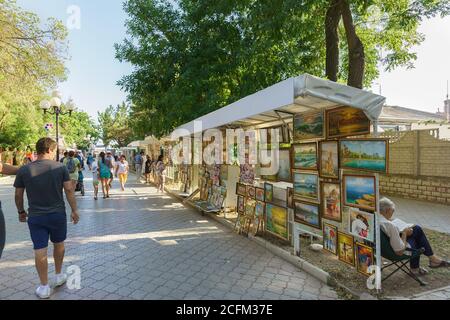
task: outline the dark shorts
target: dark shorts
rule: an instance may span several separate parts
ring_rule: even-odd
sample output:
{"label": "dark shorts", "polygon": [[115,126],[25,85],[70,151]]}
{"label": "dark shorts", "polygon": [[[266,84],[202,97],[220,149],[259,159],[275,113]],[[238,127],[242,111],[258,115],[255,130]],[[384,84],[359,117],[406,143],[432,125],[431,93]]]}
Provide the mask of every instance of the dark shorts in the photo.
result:
{"label": "dark shorts", "polygon": [[56,213],[39,216],[33,216],[28,218],[28,224],[32,241],[34,246],[34,250],[37,250],[47,248],[49,239],[53,243],[60,243],[66,240],[67,232],[67,218],[65,213]]}
{"label": "dark shorts", "polygon": [[1,203],[0,205],[0,258],[1,258],[5,243],[6,234],[5,229],[5,222],[3,214],[1,207]]}

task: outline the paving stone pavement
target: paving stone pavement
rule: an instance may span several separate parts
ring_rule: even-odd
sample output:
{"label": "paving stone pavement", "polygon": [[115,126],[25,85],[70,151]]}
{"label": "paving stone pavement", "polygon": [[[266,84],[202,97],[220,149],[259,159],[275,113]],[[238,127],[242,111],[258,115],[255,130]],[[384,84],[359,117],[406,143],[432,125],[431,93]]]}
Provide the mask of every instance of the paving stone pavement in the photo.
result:
{"label": "paving stone pavement", "polygon": [[[93,201],[91,181],[86,179],[87,193],[85,197],[77,196],[81,218],[80,223],[75,226],[69,223],[65,267],[75,265],[81,267],[81,290],[70,290],[65,286],[55,290],[52,299],[68,299],[73,300],[96,299],[114,300],[119,299],[187,299],[191,300],[256,299],[337,299],[337,294],[333,289],[292,265],[280,259],[250,240],[238,235],[216,222],[205,218],[167,195],[157,194],[154,188],[131,184],[126,192],[120,192],[116,184],[111,199]],[[0,179],[0,196],[6,217],[7,236],[5,249],[0,265],[0,299],[18,299],[23,300],[36,299],[34,292],[38,279],[34,266],[33,253],[27,225],[18,223],[13,197],[12,178]],[[49,272],[54,273],[53,259],[49,258]]]}

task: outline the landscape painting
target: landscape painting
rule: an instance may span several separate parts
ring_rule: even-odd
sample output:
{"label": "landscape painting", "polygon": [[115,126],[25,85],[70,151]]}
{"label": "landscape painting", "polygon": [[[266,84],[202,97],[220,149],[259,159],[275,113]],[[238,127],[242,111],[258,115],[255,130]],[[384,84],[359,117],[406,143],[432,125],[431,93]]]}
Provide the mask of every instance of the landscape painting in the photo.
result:
{"label": "landscape painting", "polygon": [[342,221],[341,208],[341,198],[340,183],[335,183],[323,182],[321,185],[322,202],[322,206],[323,218],[340,222]]}
{"label": "landscape painting", "polygon": [[323,223],[323,249],[335,255],[337,255],[337,240],[338,228],[335,226],[325,223]]}
{"label": "landscape painting", "polygon": [[294,115],[293,123],[294,135],[294,143],[299,142],[303,140],[314,139],[320,139],[324,138],[324,112],[320,111],[318,112],[302,113]]}
{"label": "landscape painting", "polygon": [[321,223],[319,206],[318,204],[296,201],[295,202],[294,220],[299,223],[307,225],[321,230]]}
{"label": "landscape painting", "polygon": [[347,233],[338,232],[338,254],[339,260],[340,260],[350,265],[355,266],[355,260],[354,243],[354,239],[351,235],[345,234]]}
{"label": "landscape painting", "polygon": [[265,223],[266,231],[285,240],[288,240],[288,216],[287,209],[271,204],[266,204],[266,208]]}
{"label": "landscape painting", "polygon": [[344,205],[363,209],[373,211],[375,211],[376,196],[375,191],[375,176],[351,175],[344,175],[343,178],[344,202]]}
{"label": "landscape painting", "polygon": [[340,140],[340,154],[341,168],[346,169],[370,171],[382,173],[387,173],[388,161],[388,139],[353,139],[349,140]]}
{"label": "landscape painting", "polygon": [[373,265],[374,261],[373,248],[372,248],[361,243],[356,243],[356,259],[357,271],[361,273],[366,276],[370,276],[372,274],[368,272],[368,270],[369,266]]}
{"label": "landscape painting", "polygon": [[342,107],[327,111],[327,134],[328,138],[333,138],[349,136],[370,134],[370,121],[362,110],[350,107]]}
{"label": "landscape painting", "polygon": [[319,170],[320,176],[324,178],[339,179],[339,160],[338,145],[339,145],[338,141],[324,141],[319,143],[320,161]]}
{"label": "landscape painting", "polygon": [[318,183],[319,185],[318,175],[313,173],[309,173],[297,172],[295,170],[293,174],[294,178],[294,195],[300,197],[318,201]]}
{"label": "landscape painting", "polygon": [[303,144],[299,144],[293,145],[293,168],[295,169],[314,170],[318,170],[317,159],[317,143],[305,143]]}

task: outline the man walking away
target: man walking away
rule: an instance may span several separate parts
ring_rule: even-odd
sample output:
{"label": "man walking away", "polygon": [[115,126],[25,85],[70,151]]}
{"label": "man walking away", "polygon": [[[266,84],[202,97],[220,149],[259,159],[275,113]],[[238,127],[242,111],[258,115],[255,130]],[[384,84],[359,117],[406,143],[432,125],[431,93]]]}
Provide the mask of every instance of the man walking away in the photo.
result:
{"label": "man walking away", "polygon": [[[35,252],[35,264],[40,280],[40,285],[36,290],[36,295],[42,299],[50,298],[51,290],[48,283],[48,262],[47,251],[49,238],[54,246],[53,254],[56,274],[55,287],[63,285],[67,279],[67,275],[62,272],[62,268],[65,250],[64,242],[67,234],[67,223],[66,210],[62,190],[64,189],[66,196],[72,210],[71,220],[75,225],[79,220],[74,192],[67,167],[55,161],[56,149],[56,142],[49,138],[41,138],[36,145],[38,160],[19,169],[14,185],[16,189],[15,200],[19,215],[19,222],[28,222],[29,229]],[[26,189],[29,208],[28,216],[24,208],[24,193]]]}
{"label": "man walking away", "polygon": [[60,161],[62,164],[67,157],[68,157],[68,153],[70,152],[66,151],[65,151],[62,158],[61,157]]}
{"label": "man walking away", "polygon": [[[2,253],[4,248],[6,236],[5,223],[3,212],[2,213],[1,200],[0,202],[0,258],[1,260]],[[10,175],[14,175],[18,172],[18,168],[5,164],[2,163],[1,158],[1,153],[0,155],[0,172],[1,174]]]}
{"label": "man walking away", "polygon": [[142,150],[140,153],[136,155],[134,160],[135,160],[136,178],[136,179],[139,183],[141,175],[142,171],[143,157],[144,153]]}

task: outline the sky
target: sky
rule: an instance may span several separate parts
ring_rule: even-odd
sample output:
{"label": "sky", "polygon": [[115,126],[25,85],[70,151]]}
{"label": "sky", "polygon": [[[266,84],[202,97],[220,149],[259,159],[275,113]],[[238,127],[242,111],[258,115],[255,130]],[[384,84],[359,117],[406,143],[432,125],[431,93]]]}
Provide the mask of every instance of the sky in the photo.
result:
{"label": "sky", "polygon": [[[69,71],[68,80],[59,86],[65,101],[71,96],[78,107],[96,118],[97,111],[101,111],[110,105],[117,105],[126,99],[126,95],[115,83],[124,75],[129,74],[132,70],[132,66],[127,63],[121,63],[115,59],[114,43],[121,43],[125,36],[126,30],[124,24],[127,17],[122,8],[123,0],[16,0],[22,8],[36,13],[43,19],[50,17],[55,17],[65,22],[73,22],[73,12],[67,12],[74,5],[80,9],[80,28],[75,27],[69,28],[69,49],[71,60],[66,64]],[[381,94],[386,97],[388,105],[396,105],[431,112],[436,112],[438,107],[442,108],[446,93],[446,83],[450,78],[450,16],[443,19],[439,17],[424,21],[418,31],[426,35],[426,39],[416,50],[418,57],[414,69],[408,70],[400,67],[389,73],[383,72],[370,90]]]}

